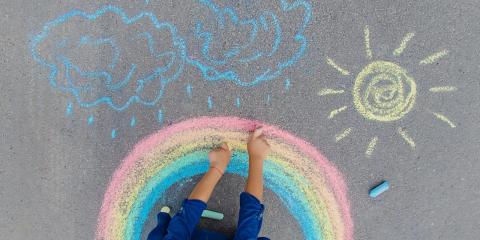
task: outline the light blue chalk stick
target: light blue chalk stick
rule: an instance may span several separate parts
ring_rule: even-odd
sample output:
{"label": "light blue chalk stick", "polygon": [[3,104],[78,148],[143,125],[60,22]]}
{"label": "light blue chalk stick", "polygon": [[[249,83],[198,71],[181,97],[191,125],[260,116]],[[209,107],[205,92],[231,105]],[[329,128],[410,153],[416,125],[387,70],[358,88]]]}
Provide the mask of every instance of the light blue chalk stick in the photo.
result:
{"label": "light blue chalk stick", "polygon": [[378,196],[384,192],[389,189],[389,185],[388,181],[383,181],[383,182],[370,190],[369,195],[370,197],[374,198]]}
{"label": "light blue chalk stick", "polygon": [[208,210],[205,210],[203,211],[201,216],[205,218],[208,218],[216,220],[222,220],[224,218],[224,214]]}

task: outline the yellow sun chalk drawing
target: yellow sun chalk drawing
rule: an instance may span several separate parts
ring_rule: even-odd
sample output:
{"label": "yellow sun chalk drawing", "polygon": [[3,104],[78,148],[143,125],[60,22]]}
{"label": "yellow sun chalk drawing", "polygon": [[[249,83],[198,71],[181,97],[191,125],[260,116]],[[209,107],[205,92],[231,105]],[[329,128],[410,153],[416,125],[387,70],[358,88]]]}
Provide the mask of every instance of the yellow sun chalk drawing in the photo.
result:
{"label": "yellow sun chalk drawing", "polygon": [[341,133],[335,134],[335,141],[338,142],[345,138],[346,137],[352,132],[352,128],[348,128],[344,129]]}
{"label": "yellow sun chalk drawing", "polygon": [[369,27],[367,24],[364,28],[365,42],[365,46],[366,54],[368,59],[372,59],[373,58],[373,54],[370,45],[370,34]]}
{"label": "yellow sun chalk drawing", "polygon": [[343,75],[347,76],[350,75],[350,72],[347,70],[341,67],[335,63],[332,59],[327,57],[327,64],[329,64],[331,66]]}
{"label": "yellow sun chalk drawing", "polygon": [[346,91],[342,90],[333,89],[327,88],[323,88],[325,89],[321,89],[318,93],[319,96],[324,96],[331,95],[342,94]]}
{"label": "yellow sun chalk drawing", "polygon": [[398,128],[398,132],[409,146],[413,149],[415,148],[415,143],[413,139],[414,138],[412,138],[408,135],[407,131],[401,128]]}
{"label": "yellow sun chalk drawing", "polygon": [[[353,108],[362,116],[367,120],[379,122],[390,122],[400,120],[410,113],[416,103],[417,93],[417,86],[416,79],[413,78],[409,71],[400,64],[393,61],[380,60],[374,60],[373,52],[371,46],[371,33],[368,25],[365,25],[363,30],[364,36],[364,45],[367,58],[369,62],[361,69],[359,73],[353,71],[352,73],[338,65],[335,61],[328,57],[326,59],[327,64],[336,70],[342,75],[346,76],[351,75],[355,76],[354,83],[351,90],[353,102]],[[398,46],[392,52],[393,56],[397,57],[403,54],[414,37],[415,32],[408,32],[402,39]],[[427,65],[435,63],[449,54],[449,50],[445,49],[441,49],[419,61],[419,65]],[[318,93],[319,96],[323,96],[339,94],[344,94],[350,90],[342,90],[343,86],[337,88],[323,88]],[[443,86],[434,86],[426,89],[433,93],[444,93],[457,91],[457,87],[448,85]],[[415,140],[402,128],[396,130],[403,140],[413,149],[416,147]],[[375,150],[378,140],[378,136],[374,136],[369,142],[365,153],[366,157],[370,157]],[[335,142],[339,142],[352,133],[352,128],[348,127],[335,134]],[[455,124],[445,116],[439,113],[431,112],[435,117],[451,126],[449,127],[456,128]],[[328,118],[331,119],[352,106],[347,104],[347,105],[331,111]]]}
{"label": "yellow sun chalk drawing", "polygon": [[357,111],[367,119],[385,122],[398,120],[407,114],[412,108],[415,102],[416,94],[416,84],[414,80],[405,69],[394,63],[385,61],[374,61],[368,65],[357,75],[353,89],[354,105]]}
{"label": "yellow sun chalk drawing", "polygon": [[371,157],[372,154],[375,149],[376,146],[378,141],[378,137],[373,137],[369,143],[366,150],[365,154],[367,157]]}
{"label": "yellow sun chalk drawing", "polygon": [[398,48],[395,49],[393,53],[394,56],[400,56],[406,48],[409,41],[413,38],[415,34],[412,32],[408,33],[407,33],[405,37],[402,40]]}
{"label": "yellow sun chalk drawing", "polygon": [[337,109],[332,110],[329,115],[328,119],[332,119],[333,118],[338,114],[346,110],[347,110],[348,107],[346,106],[342,106],[344,107],[341,107]]}
{"label": "yellow sun chalk drawing", "polygon": [[449,92],[456,91],[457,89],[457,87],[453,86],[439,86],[437,87],[433,87],[429,89],[430,92],[439,93],[445,92]]}
{"label": "yellow sun chalk drawing", "polygon": [[420,61],[419,65],[426,65],[434,63],[438,60],[448,55],[449,51],[445,49],[444,50],[434,53],[431,55],[427,57]]}
{"label": "yellow sun chalk drawing", "polygon": [[448,124],[451,128],[455,128],[456,126],[453,122],[444,115],[439,113],[433,112],[432,113],[433,115],[440,120]]}

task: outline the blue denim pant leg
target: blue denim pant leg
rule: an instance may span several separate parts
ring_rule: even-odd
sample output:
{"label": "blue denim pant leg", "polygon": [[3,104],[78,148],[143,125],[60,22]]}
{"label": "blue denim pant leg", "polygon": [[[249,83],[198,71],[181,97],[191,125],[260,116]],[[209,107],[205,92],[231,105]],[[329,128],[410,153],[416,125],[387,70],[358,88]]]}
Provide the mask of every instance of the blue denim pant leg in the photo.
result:
{"label": "blue denim pant leg", "polygon": [[[263,218],[264,206],[256,197],[246,192],[242,192],[240,196],[240,206],[239,219],[235,235],[234,240],[258,240],[258,235],[261,229],[262,223]],[[268,240],[268,238],[259,238],[261,239]]]}
{"label": "blue denim pant leg", "polygon": [[157,216],[157,225],[149,234],[147,238],[147,240],[162,240],[166,234],[167,233],[167,229],[169,225],[171,218],[169,214],[167,213],[160,212]]}
{"label": "blue denim pant leg", "polygon": [[164,238],[164,240],[187,240],[191,239],[194,232],[195,228],[199,221],[201,217],[202,212],[207,208],[207,204],[202,201],[198,200],[194,200],[186,199],[183,203],[181,208],[175,215],[171,220],[167,229],[167,234]]}
{"label": "blue denim pant leg", "polygon": [[228,238],[223,234],[196,228],[197,225],[201,217],[202,212],[207,206],[205,203],[199,200],[191,200],[185,199],[181,208],[172,219],[167,213],[158,213],[157,218],[158,223],[157,225],[148,236],[147,240],[187,240],[191,239],[196,240],[228,240]]}

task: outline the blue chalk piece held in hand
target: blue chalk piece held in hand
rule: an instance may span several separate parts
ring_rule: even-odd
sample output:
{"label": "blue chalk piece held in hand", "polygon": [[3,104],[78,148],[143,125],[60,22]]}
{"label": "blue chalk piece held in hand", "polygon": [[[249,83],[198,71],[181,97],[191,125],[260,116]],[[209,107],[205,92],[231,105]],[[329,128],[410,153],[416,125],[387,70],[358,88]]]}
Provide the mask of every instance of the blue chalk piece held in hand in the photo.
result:
{"label": "blue chalk piece held in hand", "polygon": [[383,182],[370,190],[369,195],[370,197],[374,198],[378,196],[384,192],[389,189],[389,185],[388,181],[383,181]]}

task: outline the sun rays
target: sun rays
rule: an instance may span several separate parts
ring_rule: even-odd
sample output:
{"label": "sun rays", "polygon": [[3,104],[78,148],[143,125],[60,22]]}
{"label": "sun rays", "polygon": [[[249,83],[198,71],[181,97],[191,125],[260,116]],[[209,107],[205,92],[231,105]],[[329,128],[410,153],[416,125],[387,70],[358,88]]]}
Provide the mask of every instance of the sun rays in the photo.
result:
{"label": "sun rays", "polygon": [[[333,120],[351,108],[353,108],[366,119],[381,123],[397,121],[405,117],[412,109],[415,104],[417,93],[417,84],[415,80],[405,68],[397,63],[381,59],[377,59],[371,47],[371,32],[368,25],[363,28],[364,38],[364,48],[366,59],[370,62],[358,73],[356,73],[354,85],[351,91],[353,98],[353,102],[349,105],[339,106],[331,110],[328,116],[328,120]],[[433,64],[448,56],[449,52],[447,49],[442,49],[422,58],[418,62],[418,66],[425,66]],[[415,35],[413,32],[409,32],[402,39],[398,45],[391,53],[393,57],[399,57],[405,52]],[[344,78],[350,78],[349,75],[355,75],[350,70],[330,57],[326,57],[326,63],[338,72]],[[402,141],[412,149],[415,149],[416,143],[414,139],[404,127],[399,127],[396,132]],[[341,96],[346,94],[348,90],[340,88],[323,88],[318,91],[318,96],[325,97]],[[365,150],[365,157],[371,157],[380,144],[379,136],[375,135],[370,138]],[[448,85],[440,85],[427,87],[428,91],[435,94],[440,93],[450,93],[458,90],[456,86]],[[355,129],[351,126],[343,129],[334,135],[334,139],[337,143],[350,136]],[[452,128],[456,127],[455,123],[443,114],[429,111],[434,117]]]}
{"label": "sun rays", "polygon": [[403,39],[402,40],[399,46],[393,51],[393,55],[396,56],[400,56],[406,48],[409,41],[413,38],[415,34],[413,33],[407,33]]}
{"label": "sun rays", "polygon": [[450,126],[451,128],[455,128],[456,126],[449,118],[442,114],[434,112],[431,113],[438,119],[444,122]]}
{"label": "sun rays", "polygon": [[341,107],[337,109],[332,110],[329,115],[328,119],[333,119],[335,116],[344,111],[347,110],[348,106],[344,106],[342,107]]}
{"label": "sun rays", "polygon": [[370,33],[368,25],[367,24],[364,28],[365,41],[365,48],[367,59],[371,60],[373,57],[373,53],[370,46]]}
{"label": "sun rays", "polygon": [[401,128],[397,128],[399,129],[397,131],[400,135],[411,148],[414,149],[415,147],[415,141],[411,138],[413,137],[410,137],[408,133],[405,129]]}
{"label": "sun rays", "polygon": [[345,138],[346,137],[351,133],[353,129],[351,128],[347,128],[345,129],[341,132],[335,135],[335,141],[338,142]]}
{"label": "sun rays", "polygon": [[345,76],[351,75],[349,74],[351,73],[347,70],[341,67],[335,63],[332,59],[327,57],[327,64],[328,64],[338,71],[341,74]]}
{"label": "sun rays", "polygon": [[337,89],[323,88],[325,89],[321,89],[318,93],[319,96],[336,95],[342,94],[346,92],[342,89]]}
{"label": "sun rays", "polygon": [[440,59],[448,55],[449,51],[445,49],[438,52],[431,54],[433,55],[428,56],[420,61],[419,64],[420,65],[425,65],[432,64],[436,62]]}
{"label": "sun rays", "polygon": [[438,87],[433,87],[429,89],[430,92],[437,93],[450,92],[455,91],[458,89],[454,86],[436,86]]}

